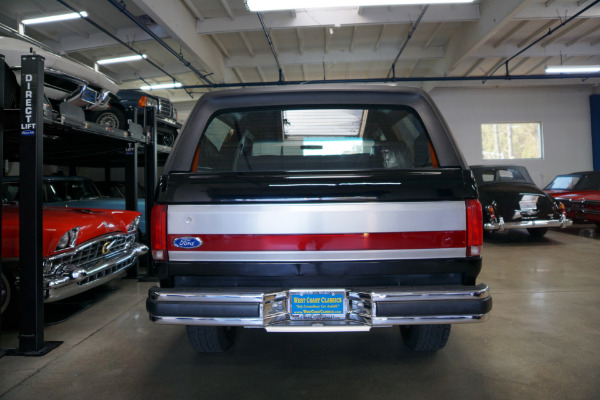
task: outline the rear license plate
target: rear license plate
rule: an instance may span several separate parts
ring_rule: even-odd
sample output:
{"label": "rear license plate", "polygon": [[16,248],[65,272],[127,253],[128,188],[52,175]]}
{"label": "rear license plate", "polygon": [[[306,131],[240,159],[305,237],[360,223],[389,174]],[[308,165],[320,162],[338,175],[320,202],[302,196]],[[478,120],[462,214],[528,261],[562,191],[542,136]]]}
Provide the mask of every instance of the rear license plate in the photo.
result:
{"label": "rear license plate", "polygon": [[533,210],[537,208],[536,202],[534,201],[519,201],[520,209],[524,211],[527,210]]}
{"label": "rear license plate", "polygon": [[291,290],[289,299],[290,303],[291,319],[344,319],[346,311],[346,291],[337,289],[335,290]]}

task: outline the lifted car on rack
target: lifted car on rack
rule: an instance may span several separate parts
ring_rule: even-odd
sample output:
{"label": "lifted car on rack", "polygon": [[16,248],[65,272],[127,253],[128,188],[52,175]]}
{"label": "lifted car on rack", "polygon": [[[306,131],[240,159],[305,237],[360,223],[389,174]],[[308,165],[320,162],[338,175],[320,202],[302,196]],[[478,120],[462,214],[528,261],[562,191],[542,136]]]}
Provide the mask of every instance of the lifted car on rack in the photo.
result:
{"label": "lifted car on rack", "polygon": [[60,103],[65,102],[78,107],[91,110],[100,110],[108,108],[109,94],[118,92],[118,86],[110,78],[88,66],[59,55],[45,48],[40,42],[37,46],[35,41],[0,36],[0,53],[4,55],[6,64],[5,78],[6,108],[20,108],[20,102],[19,81],[16,76],[20,74],[21,56],[32,50],[37,54],[43,56],[45,60],[44,83],[46,97],[52,110],[58,114]]}
{"label": "lifted car on rack", "polygon": [[127,121],[138,121],[139,125],[143,123],[143,107],[151,107],[156,110],[157,134],[157,144],[170,147],[174,144],[181,126],[177,121],[177,112],[172,103],[169,99],[136,90],[127,89],[120,91],[118,95],[110,95],[109,109],[98,111],[88,111],[86,114],[89,120],[98,124],[114,129],[123,129],[127,126]]}
{"label": "lifted car on rack", "polygon": [[434,351],[445,347],[453,323],[485,322],[493,304],[486,284],[475,282],[481,268],[482,220],[475,182],[444,121],[431,99],[421,90],[373,86],[306,86],[252,89],[213,92],[201,97],[165,165],[152,214],[151,241],[160,287],[151,287],[146,305],[152,322],[186,325],[191,346],[198,352],[224,351],[233,343],[236,327],[263,328],[270,332],[340,332],[367,331],[375,327],[399,326],[404,343],[412,350]]}

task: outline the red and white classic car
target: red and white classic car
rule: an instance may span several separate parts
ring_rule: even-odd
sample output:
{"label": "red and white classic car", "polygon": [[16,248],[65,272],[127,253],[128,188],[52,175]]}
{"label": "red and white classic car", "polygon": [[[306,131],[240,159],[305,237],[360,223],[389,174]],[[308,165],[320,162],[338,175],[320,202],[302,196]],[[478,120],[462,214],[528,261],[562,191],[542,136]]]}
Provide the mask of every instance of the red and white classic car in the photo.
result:
{"label": "red and white classic car", "polygon": [[[138,256],[147,253],[148,247],[136,242],[137,228],[141,213],[134,211],[66,208],[62,207],[43,207],[43,294],[45,302],[53,302],[82,292],[105,283],[124,274],[126,269],[134,264]],[[2,265],[1,288],[1,309],[3,318],[15,310],[19,280],[19,207],[15,204],[2,204]]]}

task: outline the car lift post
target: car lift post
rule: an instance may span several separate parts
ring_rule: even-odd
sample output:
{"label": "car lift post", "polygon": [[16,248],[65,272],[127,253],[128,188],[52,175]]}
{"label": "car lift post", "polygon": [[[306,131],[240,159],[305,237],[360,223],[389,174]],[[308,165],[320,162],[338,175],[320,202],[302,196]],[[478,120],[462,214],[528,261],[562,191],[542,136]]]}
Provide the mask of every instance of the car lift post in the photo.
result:
{"label": "car lift post", "polygon": [[[4,89],[5,75],[5,66],[4,55],[0,54],[0,161],[2,164],[2,169],[0,173],[0,190],[3,190],[4,162],[4,155],[3,151],[4,145],[4,112],[5,102],[4,95],[5,87]],[[1,228],[2,224],[2,213],[0,210],[0,275],[2,275],[2,261],[1,257],[2,249],[2,232]],[[4,350],[0,348],[0,358],[5,354]],[[2,330],[1,323],[2,319],[0,314],[0,333]]]}
{"label": "car lift post", "polygon": [[[146,195],[145,208],[146,230],[147,241],[150,242],[151,217],[152,209],[154,202],[154,189],[156,188],[157,180],[157,134],[156,109],[152,107],[144,107],[144,125],[151,125],[147,133],[147,138],[145,146],[145,155],[144,159],[145,163],[145,179]],[[144,256],[146,260],[147,277],[155,277],[154,264],[149,252]]]}
{"label": "car lift post", "polygon": [[[138,144],[135,142],[127,142],[125,150],[125,209],[137,211],[138,199],[138,192],[137,188],[138,176]],[[138,259],[135,264],[135,272],[133,268],[128,268],[128,277],[136,278],[139,277],[139,266],[140,262]],[[106,180],[110,180],[106,176],[108,174],[105,174]],[[107,168],[109,172],[110,174],[110,168]]]}
{"label": "car lift post", "polygon": [[43,159],[43,133],[44,119],[43,115],[44,89],[44,57],[34,54],[22,56],[21,83],[21,116],[20,159],[20,186],[19,229],[20,287],[19,304],[20,308],[19,345],[16,355],[35,356],[44,356],[63,342],[44,342],[43,264],[43,255],[42,250],[43,240],[42,191]]}

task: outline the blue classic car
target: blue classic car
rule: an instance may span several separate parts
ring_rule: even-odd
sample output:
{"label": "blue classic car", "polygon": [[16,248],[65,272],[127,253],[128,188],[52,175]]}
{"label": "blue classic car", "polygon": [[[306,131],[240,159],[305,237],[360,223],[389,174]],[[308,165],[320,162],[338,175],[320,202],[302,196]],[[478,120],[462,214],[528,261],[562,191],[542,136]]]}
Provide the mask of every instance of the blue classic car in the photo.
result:
{"label": "blue classic car", "polygon": [[[92,208],[125,210],[125,198],[119,197],[108,197],[103,195],[91,179],[83,177],[73,176],[48,176],[43,178],[43,201],[45,205],[72,207],[79,208]],[[3,202],[19,202],[19,177],[3,177]],[[142,213],[142,217],[138,229],[143,236],[146,232],[144,215],[145,209],[145,198],[138,199],[137,210]]]}

